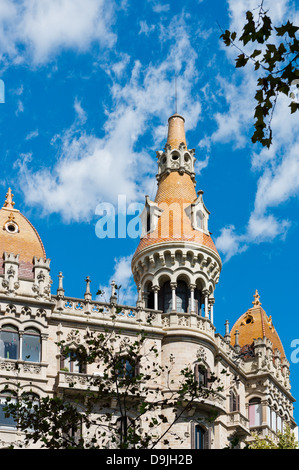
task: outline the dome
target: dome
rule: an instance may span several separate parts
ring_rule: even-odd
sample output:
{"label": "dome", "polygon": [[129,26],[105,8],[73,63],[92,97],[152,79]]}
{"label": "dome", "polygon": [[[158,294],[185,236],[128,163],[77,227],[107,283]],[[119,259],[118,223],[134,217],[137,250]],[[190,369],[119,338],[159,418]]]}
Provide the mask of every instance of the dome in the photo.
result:
{"label": "dome", "polygon": [[[19,277],[28,278],[33,278],[33,259],[34,257],[46,259],[46,255],[44,247],[38,233],[26,217],[18,210],[14,208],[13,195],[9,187],[4,205],[0,210],[0,256],[4,259],[4,252],[10,254],[19,255]],[[3,266],[0,266],[0,274],[3,274]]]}
{"label": "dome", "polygon": [[253,307],[247,310],[235,323],[231,331],[231,344],[235,345],[235,334],[237,329],[239,333],[238,338],[239,347],[243,348],[247,346],[250,347],[255,339],[261,338],[262,339],[265,337],[271,341],[273,353],[277,348],[281,355],[281,359],[285,357],[285,353],[279,336],[273,325],[271,316],[268,317],[266,313],[261,306],[258,292],[256,291],[254,298]]}

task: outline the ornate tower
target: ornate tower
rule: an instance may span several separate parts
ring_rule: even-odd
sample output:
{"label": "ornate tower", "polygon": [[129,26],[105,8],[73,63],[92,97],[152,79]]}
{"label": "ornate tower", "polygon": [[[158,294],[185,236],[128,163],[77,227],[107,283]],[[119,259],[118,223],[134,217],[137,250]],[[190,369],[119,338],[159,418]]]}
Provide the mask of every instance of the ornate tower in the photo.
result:
{"label": "ornate tower", "polygon": [[0,265],[0,276],[3,276],[2,283],[0,280],[0,294],[4,293],[12,299],[17,298],[31,297],[37,300],[44,300],[47,302],[51,300],[50,259],[47,259],[43,244],[37,231],[23,214],[18,210],[14,208],[13,195],[9,187],[3,207],[0,210],[0,255],[3,259],[3,264]]}
{"label": "ornate tower", "polygon": [[151,201],[148,195],[145,199],[145,206],[141,215],[142,225],[141,239],[132,261],[132,272],[139,291],[139,301],[143,301],[145,307],[163,311],[163,313],[176,312],[194,313],[209,319],[213,323],[214,290],[219,278],[221,267],[221,259],[212,240],[208,227],[209,213],[203,201],[203,191],[195,191],[195,151],[187,149],[184,125],[185,119],[178,114],[173,114],[168,121],[168,136],[164,151],[157,151],[158,167],[157,177],[158,185],[155,201]]}

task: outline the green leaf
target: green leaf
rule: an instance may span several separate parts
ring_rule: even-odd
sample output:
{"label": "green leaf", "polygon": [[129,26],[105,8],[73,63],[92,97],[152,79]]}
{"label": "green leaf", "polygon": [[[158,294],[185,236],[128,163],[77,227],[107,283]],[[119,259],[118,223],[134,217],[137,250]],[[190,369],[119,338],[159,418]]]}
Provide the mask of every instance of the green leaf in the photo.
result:
{"label": "green leaf", "polygon": [[246,57],[245,56],[243,53],[239,55],[236,60],[236,67],[244,67],[247,63],[249,59],[250,58]]}
{"label": "green leaf", "polygon": [[289,106],[291,108],[291,112],[292,114],[296,112],[299,108],[299,103],[297,103],[293,101],[292,101]]}

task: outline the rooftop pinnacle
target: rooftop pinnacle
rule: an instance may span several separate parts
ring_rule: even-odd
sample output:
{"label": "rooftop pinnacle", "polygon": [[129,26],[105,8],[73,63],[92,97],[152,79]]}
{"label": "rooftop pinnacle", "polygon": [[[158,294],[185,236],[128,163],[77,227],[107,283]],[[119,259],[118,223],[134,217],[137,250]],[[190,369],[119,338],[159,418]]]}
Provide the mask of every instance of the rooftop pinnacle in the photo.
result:
{"label": "rooftop pinnacle", "polygon": [[187,146],[186,143],[184,124],[185,121],[183,117],[176,113],[175,114],[171,116],[168,120],[168,131],[167,144],[169,144],[172,148],[176,148],[178,149],[180,144],[183,143]]}
{"label": "rooftop pinnacle", "polygon": [[11,188],[8,188],[8,192],[6,194],[6,198],[3,207],[9,209],[13,209],[13,207],[15,204],[12,199],[13,199],[13,195],[11,191]]}
{"label": "rooftop pinnacle", "polygon": [[253,307],[261,306],[260,297],[257,290],[256,291],[254,297],[255,300],[251,303],[255,306]]}

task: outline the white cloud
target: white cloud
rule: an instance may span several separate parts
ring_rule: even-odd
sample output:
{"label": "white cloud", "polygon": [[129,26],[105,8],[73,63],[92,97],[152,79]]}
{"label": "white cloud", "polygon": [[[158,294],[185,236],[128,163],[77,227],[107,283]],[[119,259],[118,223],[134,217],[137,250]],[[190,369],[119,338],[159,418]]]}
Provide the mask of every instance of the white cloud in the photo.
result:
{"label": "white cloud", "polygon": [[38,137],[39,133],[38,129],[31,131],[25,138],[25,140],[30,140],[36,137]]}
{"label": "white cloud", "polygon": [[[156,127],[151,125],[153,117],[158,117],[163,122],[167,123],[173,92],[173,86],[171,70],[175,70],[180,73],[182,86],[179,85],[180,111],[187,116],[186,129],[196,126],[201,112],[201,106],[192,90],[196,80],[196,54],[191,45],[182,21],[175,28],[171,27],[171,36],[175,35],[176,39],[166,58],[159,63],[152,64],[146,68],[138,61],[134,63],[129,81],[122,87],[115,77],[111,90],[114,107],[107,115],[107,119],[103,128],[105,135],[102,139],[83,131],[80,119],[60,135],[53,138],[53,145],[60,145],[59,158],[53,168],[35,170],[30,168],[31,161],[19,162],[20,186],[23,190],[26,202],[31,205],[39,205],[47,215],[53,212],[60,213],[66,222],[88,220],[94,215],[97,204],[104,202],[110,202],[115,205],[119,194],[125,194],[128,202],[143,202],[149,186],[152,186],[155,168],[149,155],[136,149],[138,139],[149,131],[155,141],[155,150],[158,150]],[[74,105],[78,116],[85,119],[86,114],[77,98]],[[160,133],[159,140],[164,147],[165,141]]]}
{"label": "white cloud", "polygon": [[24,0],[16,2],[9,0],[2,0],[0,4],[0,58],[8,58],[16,63],[22,61],[33,62],[34,65],[43,64],[52,58],[63,49],[70,49],[80,51],[85,51],[95,41],[106,47],[110,47],[114,44],[116,37],[112,31],[113,15],[113,2],[105,0]]}
{"label": "white cloud", "polygon": [[[236,254],[241,252],[253,243],[270,242],[279,237],[284,238],[292,222],[285,217],[282,220],[275,215],[275,208],[299,195],[299,158],[298,119],[291,114],[289,106],[290,102],[288,97],[282,96],[278,99],[271,124],[273,135],[273,142],[270,149],[262,148],[250,144],[255,103],[253,99],[255,92],[257,75],[252,68],[245,67],[236,71],[229,81],[224,79],[220,80],[220,93],[226,100],[227,108],[225,112],[216,114],[215,118],[218,125],[217,129],[211,137],[211,142],[234,142],[237,148],[249,148],[251,153],[252,169],[257,176],[257,188],[254,200],[254,208],[249,217],[247,225],[242,229],[229,226],[222,229],[218,238],[216,244],[227,260]],[[229,1],[231,23],[228,29],[241,31],[244,21],[246,11],[256,9],[257,5],[254,0]],[[283,22],[290,13],[288,0],[281,0],[271,4],[269,13],[274,23]],[[235,48],[229,48],[226,53],[230,59],[239,53]],[[268,8],[265,2],[264,9]],[[237,78],[240,84],[236,84]]]}
{"label": "white cloud", "polygon": [[221,229],[221,233],[218,238],[215,239],[215,243],[217,248],[220,252],[225,254],[225,260],[223,261],[228,261],[231,257],[246,250],[247,246],[243,243],[243,239],[235,233],[235,226],[228,226]]}
{"label": "white cloud", "polygon": [[87,115],[83,108],[82,108],[81,103],[78,99],[77,96],[74,103],[74,108],[77,114],[79,121],[83,124],[87,119]]}
{"label": "white cloud", "polygon": [[140,30],[138,34],[145,34],[147,36],[152,32],[155,30],[156,26],[155,24],[148,25],[146,21],[142,20],[144,21],[140,21]]}
{"label": "white cloud", "polygon": [[113,273],[108,282],[108,286],[99,286],[99,290],[103,293],[102,297],[104,301],[109,302],[111,294],[111,285],[112,281],[115,281],[116,285],[121,288],[117,290],[118,296],[118,303],[132,306],[136,305],[137,295],[137,290],[132,276],[131,265],[132,255],[128,255],[130,256],[126,256],[114,259],[114,269]]}

